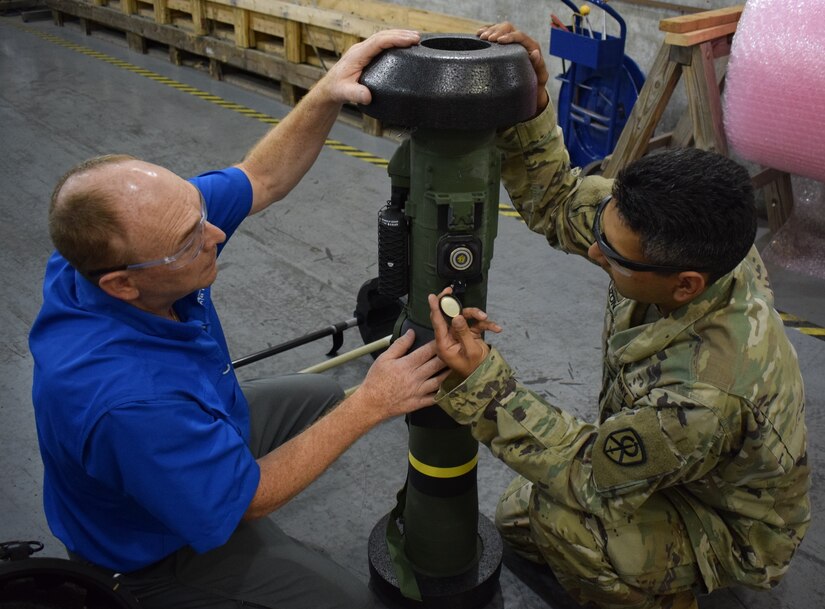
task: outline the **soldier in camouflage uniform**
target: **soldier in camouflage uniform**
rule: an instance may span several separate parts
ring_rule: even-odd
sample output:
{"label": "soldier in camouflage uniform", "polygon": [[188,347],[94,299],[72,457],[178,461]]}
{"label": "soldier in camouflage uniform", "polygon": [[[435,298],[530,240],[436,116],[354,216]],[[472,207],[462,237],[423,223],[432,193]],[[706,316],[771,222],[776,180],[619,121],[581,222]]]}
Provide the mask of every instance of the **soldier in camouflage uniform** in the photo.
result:
{"label": "soldier in camouflage uniform", "polygon": [[483,343],[483,330],[501,330],[480,311],[467,309],[448,326],[433,295],[430,299],[439,355],[454,371],[441,390],[436,402],[520,475],[504,493],[497,511],[497,524],[506,540],[524,557],[549,564],[557,578],[579,602],[593,601],[598,607],[696,608],[695,590],[708,591],[734,583],[767,589],[781,579],[809,524],[810,512],[803,387],[797,357],[775,309],[763,262],[752,245],[756,227],[752,190],[746,170],[722,156],[691,149],[650,156],[627,167],[615,182],[573,171],[545,88],[547,73],[536,43],[506,23],[484,32],[481,37],[525,45],[539,77],[539,115],[501,134],[502,177],[515,206],[531,229],[544,235],[553,247],[589,257],[611,275],[603,337],[604,363],[597,424],[579,420],[520,385],[501,353]]}

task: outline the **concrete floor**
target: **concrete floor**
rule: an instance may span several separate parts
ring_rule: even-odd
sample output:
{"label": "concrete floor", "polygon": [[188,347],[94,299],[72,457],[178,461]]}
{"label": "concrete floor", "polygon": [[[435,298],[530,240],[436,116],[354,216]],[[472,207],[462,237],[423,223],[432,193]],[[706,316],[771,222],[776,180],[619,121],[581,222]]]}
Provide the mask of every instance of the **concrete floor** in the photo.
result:
{"label": "concrete floor", "polygon": [[[30,402],[31,363],[26,336],[39,307],[43,265],[51,250],[46,227],[47,200],[58,177],[75,163],[99,153],[126,152],[163,165],[184,176],[237,162],[268,125],[225,105],[230,101],[277,118],[289,110],[272,97],[231,83],[212,80],[201,70],[171,65],[161,49],[142,56],[128,50],[119,35],[84,36],[75,22],[59,29],[49,21],[22,23],[18,16],[0,16],[0,208],[5,219],[0,225],[2,295],[0,363],[0,540],[39,539],[47,545],[41,555],[65,556],[62,546],[50,534],[41,509],[41,468]],[[223,256],[214,294],[234,358],[245,355],[351,316],[358,287],[376,273],[375,215],[390,191],[383,169],[327,148],[311,172],[287,199],[244,224]],[[583,418],[593,418],[600,377],[599,341],[607,277],[585,261],[555,252],[516,219],[502,216],[490,281],[489,312],[506,330],[496,341],[529,386]],[[365,581],[368,577],[366,542],[373,525],[390,509],[405,475],[406,435],[402,421],[391,421],[364,437],[314,484],[274,516],[289,533],[323,549]],[[815,520],[783,584],[768,593],[735,588],[701,598],[701,608],[812,609],[825,606],[825,526],[821,518],[825,493],[825,446],[818,432],[825,431],[825,341],[788,329],[806,379]],[[508,562],[501,572],[501,590],[488,607],[568,607],[570,602],[555,589]],[[825,327],[824,282],[773,268],[779,308]],[[241,369],[242,378],[291,372],[323,360],[329,342],[321,341]],[[512,474],[484,449],[479,466],[479,499],[481,512],[492,518],[495,502]],[[397,144],[339,123],[330,137],[387,160]],[[330,371],[345,386],[356,385],[367,371],[369,358]],[[209,100],[153,78],[159,75],[216,96]],[[362,344],[356,330],[347,332],[344,350]]]}

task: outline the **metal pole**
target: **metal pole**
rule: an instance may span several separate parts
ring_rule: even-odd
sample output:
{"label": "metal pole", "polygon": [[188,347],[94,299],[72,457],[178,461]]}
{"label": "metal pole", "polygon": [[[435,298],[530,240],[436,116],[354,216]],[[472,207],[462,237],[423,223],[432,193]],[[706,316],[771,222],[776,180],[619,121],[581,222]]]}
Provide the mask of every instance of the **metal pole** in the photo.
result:
{"label": "metal pole", "polygon": [[391,335],[390,335],[338,356],[314,365],[299,371],[301,373],[320,373],[378,350],[388,347],[391,341]]}
{"label": "metal pole", "polygon": [[[236,369],[263,359],[292,349],[328,336],[340,336],[344,330],[357,326],[359,322],[358,318],[352,318],[346,321],[333,324],[320,330],[309,333],[302,337],[288,341],[250,355],[242,357],[232,362],[233,367]],[[334,342],[333,352],[341,345]]]}

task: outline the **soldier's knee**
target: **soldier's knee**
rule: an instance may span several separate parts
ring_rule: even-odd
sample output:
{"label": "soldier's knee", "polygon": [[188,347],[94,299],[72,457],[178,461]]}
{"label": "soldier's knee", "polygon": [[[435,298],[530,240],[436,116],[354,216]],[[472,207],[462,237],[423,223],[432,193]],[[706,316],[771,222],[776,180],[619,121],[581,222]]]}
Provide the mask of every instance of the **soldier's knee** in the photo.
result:
{"label": "soldier's knee", "polygon": [[510,484],[500,498],[496,508],[495,521],[497,528],[501,531],[505,531],[515,526],[526,526],[529,519],[528,514],[532,487],[532,483],[518,475]]}

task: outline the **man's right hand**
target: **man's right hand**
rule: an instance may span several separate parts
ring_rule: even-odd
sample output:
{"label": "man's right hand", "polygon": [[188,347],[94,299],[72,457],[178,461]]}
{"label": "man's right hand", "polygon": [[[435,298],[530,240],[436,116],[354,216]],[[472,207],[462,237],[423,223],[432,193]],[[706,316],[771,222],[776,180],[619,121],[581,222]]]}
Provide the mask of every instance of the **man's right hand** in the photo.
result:
{"label": "man's right hand", "polygon": [[411,329],[395,341],[373,364],[357,392],[371,410],[370,414],[381,420],[408,413],[423,407],[433,405],[435,396],[441,384],[449,374],[449,370],[437,356],[434,340],[407,354],[414,342],[415,334]]}
{"label": "man's right hand", "polygon": [[375,57],[383,51],[392,48],[405,48],[419,43],[421,37],[416,31],[395,29],[381,31],[371,36],[367,39],[352,46],[329,71],[325,78],[318,82],[318,86],[326,88],[330,98],[338,103],[347,103],[370,104],[372,97],[370,90],[358,82],[363,71]]}
{"label": "man's right hand", "polygon": [[469,307],[462,309],[461,314],[453,318],[449,327],[439,305],[439,298],[452,294],[452,287],[447,287],[437,296],[431,293],[428,297],[431,324],[434,330],[436,347],[438,355],[454,373],[464,379],[471,375],[487,356],[490,350],[484,339],[484,331],[499,333],[503,330],[498,324],[489,320],[486,313],[479,308]]}
{"label": "man's right hand", "polygon": [[517,43],[523,45],[527,52],[537,77],[537,114],[541,113],[546,107],[549,102],[549,97],[546,87],[549,77],[547,69],[541,53],[541,48],[537,42],[526,34],[518,30],[509,21],[482,27],[477,31],[477,35],[480,39],[503,44]]}

